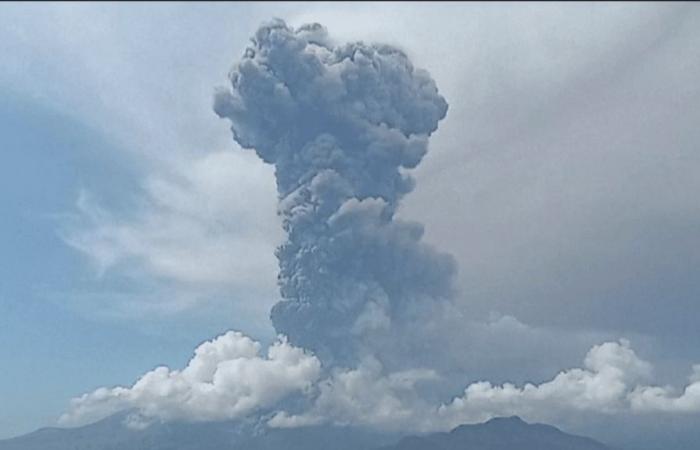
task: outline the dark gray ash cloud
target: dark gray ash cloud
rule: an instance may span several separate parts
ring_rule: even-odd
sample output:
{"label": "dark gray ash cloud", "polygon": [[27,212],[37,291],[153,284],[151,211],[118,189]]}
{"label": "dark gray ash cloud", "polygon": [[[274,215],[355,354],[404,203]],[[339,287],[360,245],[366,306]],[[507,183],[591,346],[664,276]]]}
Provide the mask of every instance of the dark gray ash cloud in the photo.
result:
{"label": "dark gray ash cloud", "polygon": [[451,298],[456,264],[450,255],[438,252],[422,242],[423,228],[420,223],[398,220],[395,216],[401,199],[413,189],[413,179],[405,171],[416,167],[428,150],[428,140],[449,108],[428,72],[414,67],[403,52],[390,46],[359,43],[334,45],[321,25],[306,25],[294,30],[278,19],[259,28],[243,58],[230,73],[231,89],[216,93],[215,112],[231,121],[234,138],[243,148],[253,149],[262,160],[275,167],[280,213],[288,239],[276,250],[280,266],[279,281],[282,300],[274,306],[270,315],[277,331],[288,336],[291,342],[313,350],[326,361],[346,362],[357,359],[375,336],[395,329],[395,323],[407,323],[423,306]]}

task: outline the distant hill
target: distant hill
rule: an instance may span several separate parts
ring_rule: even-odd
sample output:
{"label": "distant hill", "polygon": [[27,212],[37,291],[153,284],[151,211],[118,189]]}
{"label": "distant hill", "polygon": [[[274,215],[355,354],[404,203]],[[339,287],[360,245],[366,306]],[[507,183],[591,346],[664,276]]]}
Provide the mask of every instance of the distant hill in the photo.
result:
{"label": "distant hill", "polygon": [[482,424],[460,426],[447,433],[436,433],[423,436],[404,437],[397,444],[383,447],[378,450],[611,450],[610,448],[598,442],[588,438],[567,434],[552,426],[541,424],[528,424],[518,417],[496,418]]}
{"label": "distant hill", "polygon": [[156,424],[144,430],[133,430],[123,426],[123,413],[84,427],[67,429],[47,428],[16,438],[0,441],[0,450],[373,450],[611,450],[606,446],[591,439],[567,434],[551,426],[539,424],[528,424],[516,417],[493,419],[483,424],[459,426],[450,432],[400,438],[396,436],[357,428],[324,426],[289,429],[266,429],[264,433],[256,433],[253,427],[229,422],[188,424],[182,423]]}
{"label": "distant hill", "polygon": [[256,432],[256,426],[231,422],[199,423],[177,423],[155,424],[143,430],[134,430],[123,425],[125,414],[117,414],[96,423],[76,428],[45,428],[29,434],[8,440],[0,440],[0,450],[280,450],[367,450],[396,441],[400,436],[351,427],[318,426],[292,429],[264,429],[264,433]]}

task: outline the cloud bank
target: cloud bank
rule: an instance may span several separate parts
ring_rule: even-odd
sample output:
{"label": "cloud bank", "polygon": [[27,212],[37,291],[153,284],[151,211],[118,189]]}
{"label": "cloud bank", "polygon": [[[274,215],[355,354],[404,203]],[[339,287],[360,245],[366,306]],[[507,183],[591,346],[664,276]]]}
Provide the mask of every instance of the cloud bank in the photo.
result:
{"label": "cloud bank", "polygon": [[96,420],[124,410],[136,410],[130,417],[131,425],[144,426],[154,420],[167,421],[172,420],[203,421],[235,419],[269,408],[290,394],[308,389],[319,377],[321,365],[317,358],[281,339],[271,345],[265,355],[261,355],[259,343],[237,332],[230,331],[197,347],[192,358],[183,370],[174,370],[161,366],[145,374],[130,387],[101,388],[73,400],[69,409],[60,419],[60,423],[74,425]]}
{"label": "cloud bank", "polygon": [[[431,368],[388,372],[377,359],[368,358],[355,368],[334,368],[324,377],[321,361],[307,351],[292,345],[282,338],[269,347],[266,355],[261,355],[259,343],[237,332],[231,331],[198,347],[188,365],[182,371],[159,367],[145,374],[130,387],[101,388],[73,400],[60,422],[65,425],[75,425],[94,421],[119,411],[134,410],[128,419],[129,426],[144,427],[155,421],[213,421],[257,417],[271,427],[299,427],[322,424],[355,425],[397,430],[444,431],[464,423],[476,423],[500,416],[519,415],[527,420],[557,422],[563,416],[585,413],[607,414],[692,413],[700,411],[700,365],[694,366],[690,382],[683,390],[646,384],[653,374],[653,366],[638,356],[626,340],[595,345],[585,356],[582,367],[564,370],[548,381],[517,386],[511,383],[495,385],[485,380],[469,384],[461,395],[443,403],[432,403],[423,396],[421,387],[443,382],[442,377]],[[289,412],[280,403],[289,398],[299,412]]]}
{"label": "cloud bank", "polygon": [[465,423],[479,423],[494,417],[517,415],[532,421],[558,422],[562,417],[585,413],[613,415],[668,412],[689,413],[700,411],[700,366],[694,366],[691,382],[679,395],[673,387],[660,387],[644,384],[651,379],[654,367],[634,352],[629,341],[623,339],[594,346],[585,356],[582,367],[564,370],[548,381],[517,386],[511,382],[496,386],[486,380],[469,384],[462,395],[437,406],[417,397],[415,387],[420,382],[440,382],[440,376],[429,370],[408,371],[384,375],[377,363],[361,366],[357,369],[338,373],[321,383],[313,406],[310,410],[298,415],[280,412],[267,423],[274,427],[293,427],[322,423],[348,424],[428,431],[445,431]]}

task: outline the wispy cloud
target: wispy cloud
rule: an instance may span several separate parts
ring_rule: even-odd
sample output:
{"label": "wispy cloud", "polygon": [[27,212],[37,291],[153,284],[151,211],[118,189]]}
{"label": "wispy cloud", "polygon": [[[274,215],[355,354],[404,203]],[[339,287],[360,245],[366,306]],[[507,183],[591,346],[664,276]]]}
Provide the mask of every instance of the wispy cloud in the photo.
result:
{"label": "wispy cloud", "polygon": [[[78,198],[75,211],[64,223],[62,235],[66,243],[87,256],[93,263],[98,276],[107,277],[114,272],[138,280],[162,280],[173,290],[178,285],[183,292],[197,293],[189,303],[189,307],[195,307],[201,298],[230,291],[240,298],[247,293],[252,297],[246,301],[262,303],[260,311],[267,309],[275,294],[276,263],[273,251],[281,233],[275,217],[274,191],[270,192],[268,169],[257,165],[249,165],[244,157],[227,152],[213,153],[195,161],[183,171],[167,176],[155,175],[147,179],[143,188],[143,197],[138,199],[135,210],[120,214],[100,205],[90,192],[83,191]],[[171,300],[177,304],[177,298],[162,298],[165,305]],[[179,310],[188,305],[179,302]]]}

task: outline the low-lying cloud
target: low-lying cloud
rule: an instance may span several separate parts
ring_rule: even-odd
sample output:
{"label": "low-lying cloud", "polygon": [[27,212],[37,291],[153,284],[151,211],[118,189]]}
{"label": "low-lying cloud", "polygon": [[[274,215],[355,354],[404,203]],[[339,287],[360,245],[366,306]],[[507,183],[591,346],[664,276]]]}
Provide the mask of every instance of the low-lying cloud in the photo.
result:
{"label": "low-lying cloud", "polygon": [[138,426],[145,426],[155,420],[209,421],[240,418],[272,406],[292,393],[306,390],[319,378],[321,366],[317,358],[281,339],[271,345],[265,355],[261,355],[259,343],[237,332],[230,331],[213,340],[200,344],[186,367],[181,370],[173,370],[163,365],[145,374],[130,387],[101,388],[73,400],[69,409],[60,419],[60,423],[73,425],[94,421],[120,411],[134,410],[129,423]]}
{"label": "low-lying cloud", "polygon": [[[487,381],[473,382],[465,388],[463,394],[443,403],[431,402],[422,389],[443,381],[439,373],[425,368],[388,372],[378,360],[369,358],[353,369],[337,367],[326,371],[318,358],[280,338],[261,356],[261,344],[239,333],[231,331],[198,347],[188,365],[182,370],[159,367],[145,374],[130,387],[101,388],[73,400],[69,409],[61,418],[61,424],[74,425],[94,421],[119,411],[132,410],[127,423],[135,427],[147,426],[154,421],[215,421],[257,417],[271,427],[289,428],[323,424],[368,426],[386,429],[431,431],[448,430],[460,424],[481,422],[492,417],[518,415],[528,420],[557,423],[564,417],[584,413],[608,414],[691,413],[700,411],[700,365],[694,366],[690,384],[681,390],[648,384],[653,374],[653,365],[636,355],[629,341],[607,342],[594,346],[585,356],[582,367],[563,370],[547,382],[537,383],[495,385]],[[297,412],[290,412],[281,404],[286,399],[293,400]]]}

